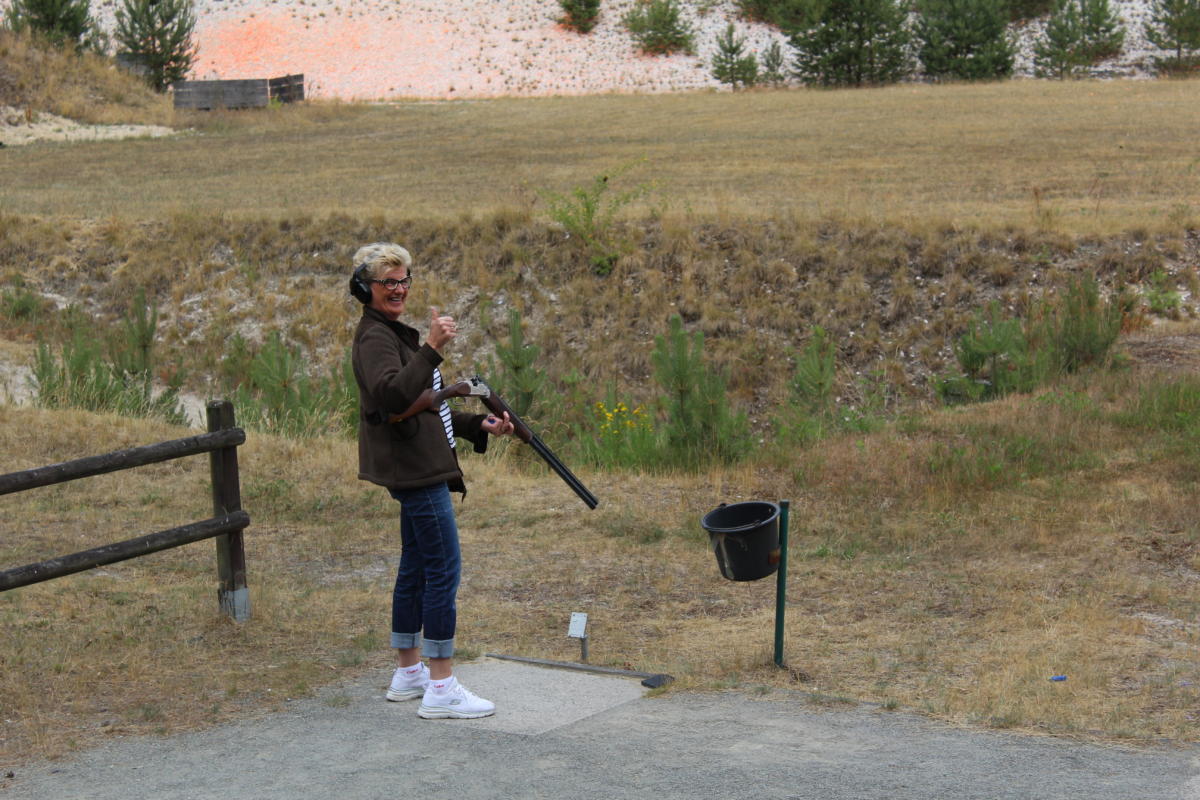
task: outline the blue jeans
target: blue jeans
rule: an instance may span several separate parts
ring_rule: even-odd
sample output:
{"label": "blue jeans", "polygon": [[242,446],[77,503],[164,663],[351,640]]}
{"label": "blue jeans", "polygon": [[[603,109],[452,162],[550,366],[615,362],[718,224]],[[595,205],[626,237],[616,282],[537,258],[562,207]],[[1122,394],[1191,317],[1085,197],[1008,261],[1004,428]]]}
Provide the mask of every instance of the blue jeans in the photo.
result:
{"label": "blue jeans", "polygon": [[424,658],[449,658],[453,656],[456,624],[456,595],[461,575],[461,557],[456,522],[447,485],[443,484],[408,490],[389,490],[391,496],[401,503],[401,527],[402,549],[393,596],[391,647],[406,650],[421,645]]}

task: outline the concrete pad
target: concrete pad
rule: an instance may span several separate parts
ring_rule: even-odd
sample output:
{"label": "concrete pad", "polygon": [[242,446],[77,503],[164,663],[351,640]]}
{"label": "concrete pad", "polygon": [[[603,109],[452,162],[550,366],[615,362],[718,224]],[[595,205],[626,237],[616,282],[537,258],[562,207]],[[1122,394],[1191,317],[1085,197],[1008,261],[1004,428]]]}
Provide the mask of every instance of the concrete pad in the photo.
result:
{"label": "concrete pad", "polygon": [[637,678],[626,678],[544,667],[487,658],[478,661],[456,665],[455,672],[460,681],[476,694],[497,703],[495,716],[474,720],[448,720],[444,722],[477,726],[483,729],[523,735],[537,735],[584,719],[642,697],[646,691]]}

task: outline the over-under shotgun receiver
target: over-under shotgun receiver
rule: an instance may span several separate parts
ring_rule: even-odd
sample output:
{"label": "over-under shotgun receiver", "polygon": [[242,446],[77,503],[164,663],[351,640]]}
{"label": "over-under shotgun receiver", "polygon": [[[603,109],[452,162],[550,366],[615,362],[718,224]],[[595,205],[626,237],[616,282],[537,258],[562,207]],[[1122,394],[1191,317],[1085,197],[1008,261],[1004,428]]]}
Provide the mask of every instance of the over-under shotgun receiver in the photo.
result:
{"label": "over-under shotgun receiver", "polygon": [[437,410],[445,400],[451,397],[477,396],[484,397],[490,394],[490,388],[480,379],[476,377],[467,381],[463,381],[446,386],[436,392],[432,389],[425,389],[411,405],[404,411],[398,414],[390,414],[387,419],[390,424],[402,421],[416,414],[429,409]]}

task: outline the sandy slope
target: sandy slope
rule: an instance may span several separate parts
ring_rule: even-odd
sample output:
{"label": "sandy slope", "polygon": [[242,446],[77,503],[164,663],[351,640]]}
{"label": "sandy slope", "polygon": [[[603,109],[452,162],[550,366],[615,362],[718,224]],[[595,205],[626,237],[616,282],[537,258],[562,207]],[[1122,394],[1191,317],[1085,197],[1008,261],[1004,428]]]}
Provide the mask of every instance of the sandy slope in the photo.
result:
{"label": "sandy slope", "polygon": [[[310,95],[351,99],[446,98],[622,92],[663,92],[718,87],[709,67],[717,36],[731,19],[754,51],[762,53],[773,39],[785,43],[784,36],[769,27],[736,20],[733,0],[683,0],[686,16],[694,31],[697,48],[694,56],[648,57],[639,55],[620,21],[636,0],[604,0],[600,24],[586,37],[568,31],[556,22],[562,13],[557,0],[254,0],[196,0],[198,53],[195,78],[249,78],[304,73]],[[1126,24],[1126,50],[1119,58],[1098,67],[1097,74],[1111,76],[1144,76],[1149,54],[1142,30],[1146,0],[1111,0]],[[1021,45],[1018,71],[1028,74],[1035,24],[1017,31]],[[94,11],[105,25],[110,27],[118,0],[94,0]]]}

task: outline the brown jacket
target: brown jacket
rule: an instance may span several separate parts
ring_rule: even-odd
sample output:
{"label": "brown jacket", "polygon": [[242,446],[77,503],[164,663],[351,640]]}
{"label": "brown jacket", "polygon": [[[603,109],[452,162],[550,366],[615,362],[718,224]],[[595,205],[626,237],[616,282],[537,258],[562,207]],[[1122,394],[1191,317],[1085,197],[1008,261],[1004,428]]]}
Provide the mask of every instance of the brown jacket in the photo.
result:
{"label": "brown jacket", "polygon": [[[374,309],[365,306],[353,339],[352,364],[359,392],[359,478],[388,488],[411,489],[447,482],[453,491],[466,492],[455,451],[449,445],[442,421],[436,409],[421,412],[400,423],[386,423],[387,414],[400,413],[409,407],[425,389],[432,386],[433,371],[442,361],[442,356],[427,344],[421,344],[418,332],[405,324],[392,321]],[[452,412],[452,423],[455,436],[473,441],[475,452],[486,451],[487,433],[480,427],[486,415]]]}

